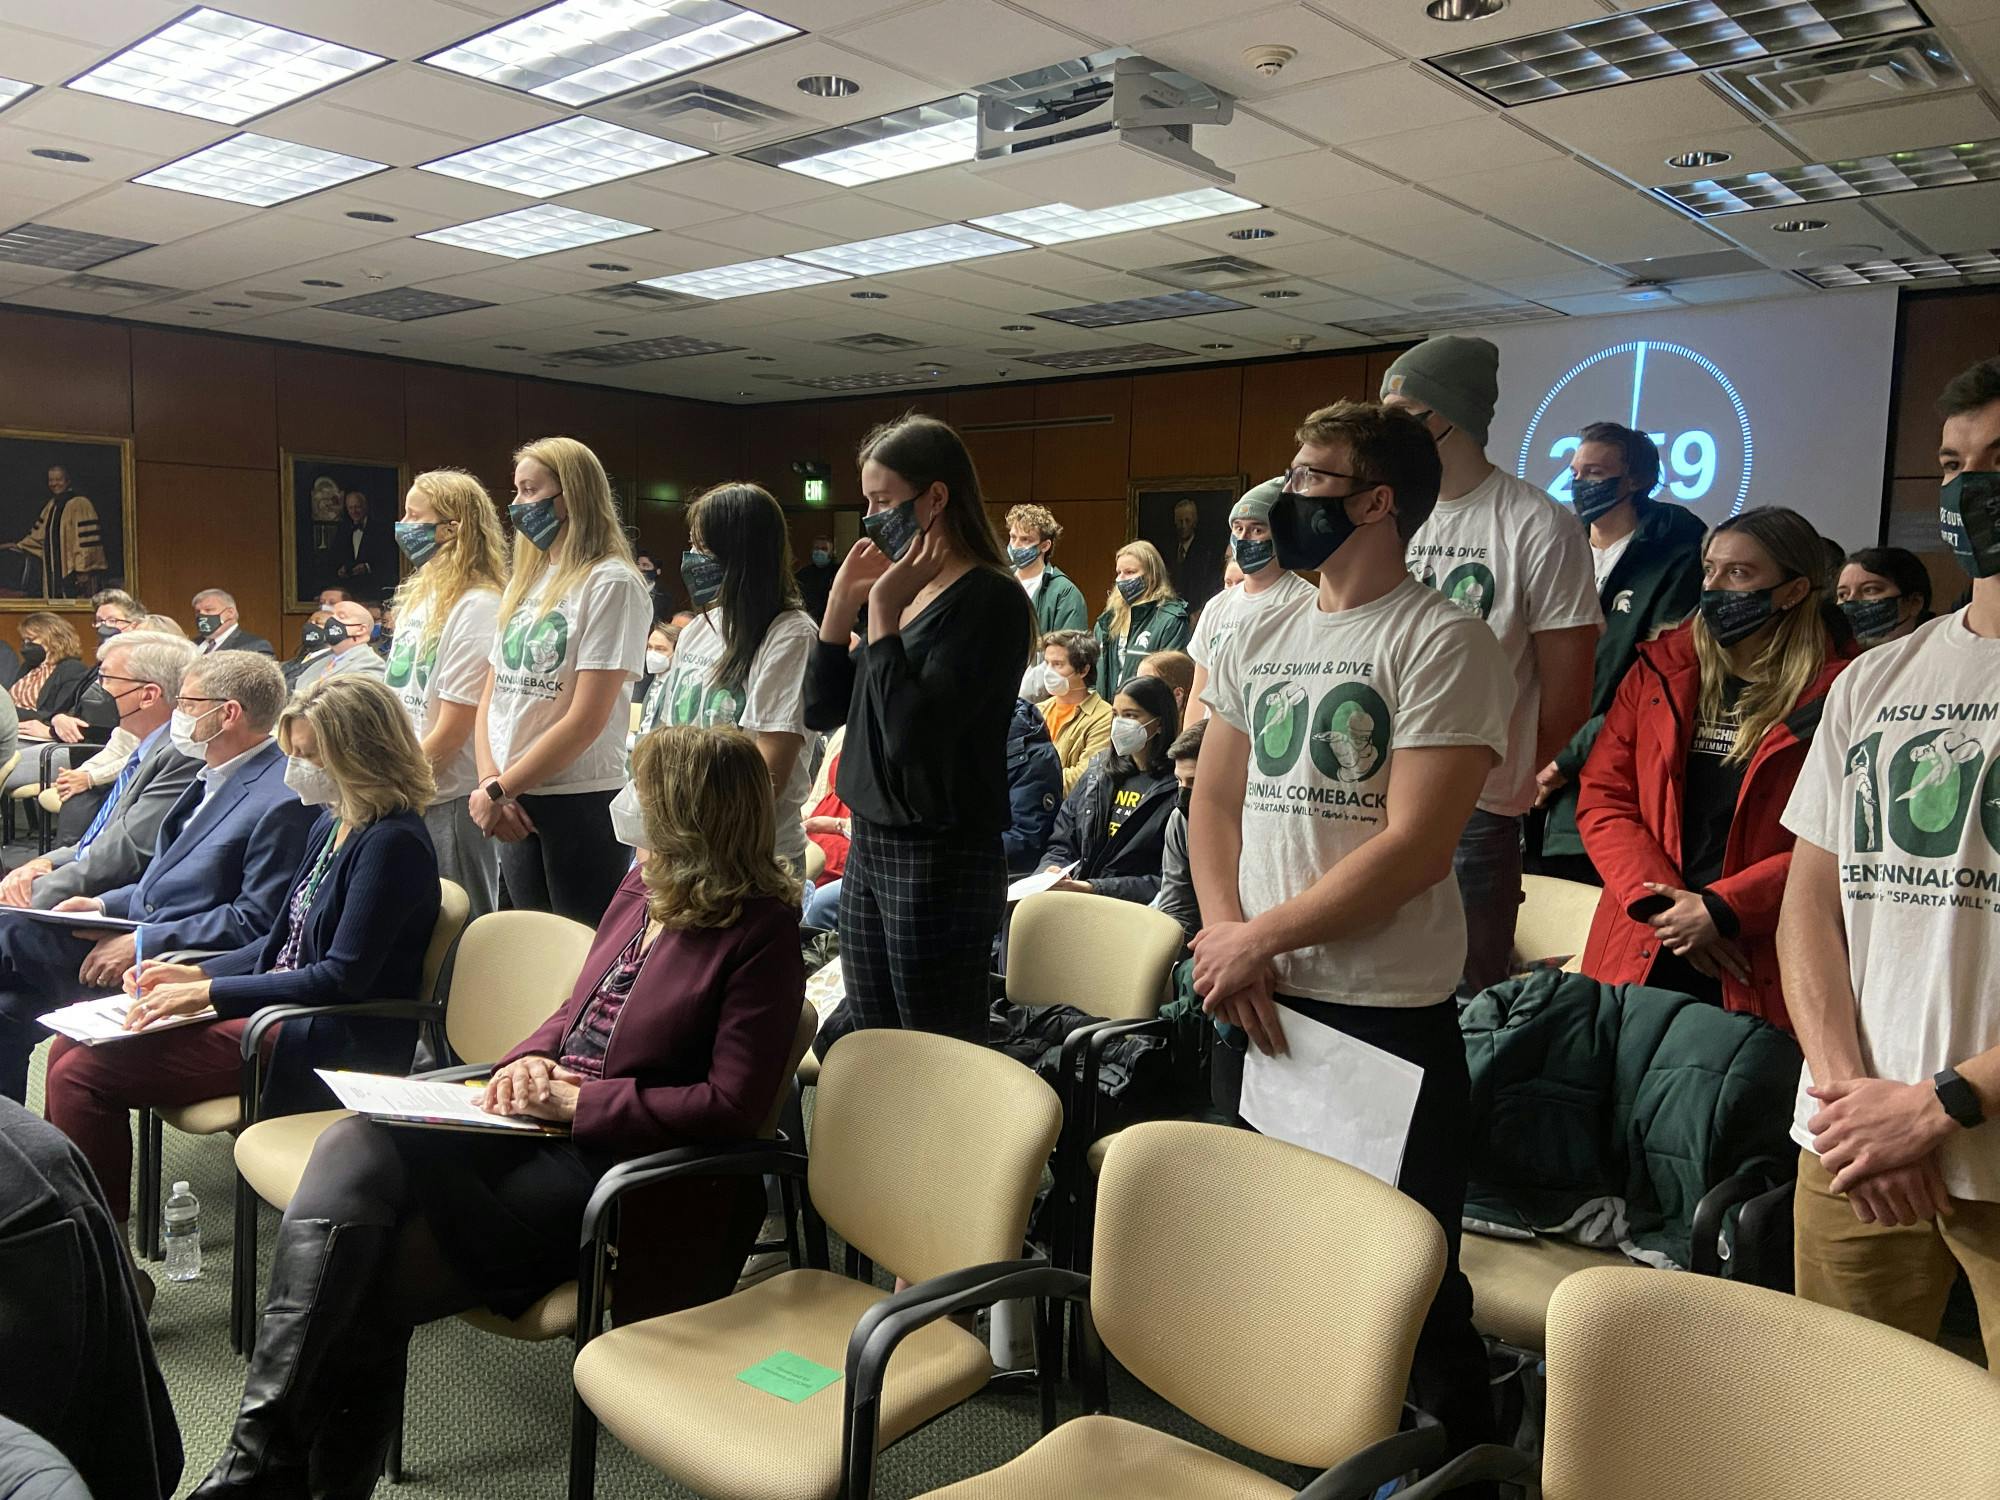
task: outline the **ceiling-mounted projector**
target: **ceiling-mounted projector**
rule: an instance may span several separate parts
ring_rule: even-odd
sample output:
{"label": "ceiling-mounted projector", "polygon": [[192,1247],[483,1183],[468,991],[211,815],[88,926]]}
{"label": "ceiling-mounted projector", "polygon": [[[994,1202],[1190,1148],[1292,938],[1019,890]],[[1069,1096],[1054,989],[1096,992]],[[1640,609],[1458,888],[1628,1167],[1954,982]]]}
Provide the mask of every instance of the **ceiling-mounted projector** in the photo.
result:
{"label": "ceiling-mounted projector", "polygon": [[1125,50],[1114,50],[982,86],[978,91],[978,160],[1000,160],[1063,141],[1116,132],[1121,143],[1223,185],[1235,182],[1235,175],[1193,149],[1193,127],[1226,125],[1233,116],[1233,98],[1181,71]]}

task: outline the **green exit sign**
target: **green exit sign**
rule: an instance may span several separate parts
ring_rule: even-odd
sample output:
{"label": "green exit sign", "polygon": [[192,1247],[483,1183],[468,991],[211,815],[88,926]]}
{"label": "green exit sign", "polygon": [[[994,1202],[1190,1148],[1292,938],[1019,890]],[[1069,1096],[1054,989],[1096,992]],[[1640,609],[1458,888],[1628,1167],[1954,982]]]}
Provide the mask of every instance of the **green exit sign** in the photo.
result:
{"label": "green exit sign", "polygon": [[828,499],[828,480],[823,478],[809,478],[804,480],[804,503],[811,505],[825,504]]}

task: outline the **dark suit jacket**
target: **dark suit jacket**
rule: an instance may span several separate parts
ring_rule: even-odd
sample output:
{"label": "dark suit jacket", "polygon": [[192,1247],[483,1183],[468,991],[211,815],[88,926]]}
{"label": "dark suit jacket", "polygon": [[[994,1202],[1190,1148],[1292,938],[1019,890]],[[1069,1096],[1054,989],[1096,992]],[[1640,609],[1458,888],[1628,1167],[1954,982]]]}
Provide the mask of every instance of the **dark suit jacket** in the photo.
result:
{"label": "dark suit jacket", "polygon": [[77,715],[79,698],[94,677],[91,667],[79,658],[69,657],[57,662],[40,688],[33,709],[21,712],[18,717],[23,721],[38,720],[46,724],[57,714]]}
{"label": "dark suit jacket", "polygon": [[[345,517],[337,528],[332,548],[331,562],[335,583],[363,602],[383,602],[393,593],[400,580],[399,550],[394,540],[393,518],[372,514],[360,529],[361,542],[357,555],[354,544],[355,526]],[[356,564],[367,564],[367,571],[355,572]]]}
{"label": "dark suit jacket", "polygon": [[0,1351],[0,1413],[45,1436],[76,1467],[93,1494],[106,1500],[167,1500],[174,1492],[184,1462],[179,1433],[140,1306],[121,1227],[113,1222],[89,1164],[66,1136],[9,1099],[0,1098]]}
{"label": "dark suit jacket", "polygon": [[[275,650],[269,641],[248,631],[239,623],[231,634],[215,649],[247,651],[275,659]],[[198,650],[202,648],[198,642]]]}
{"label": "dark suit jacket", "polygon": [[198,779],[188,787],[161,825],[159,850],[137,882],[100,893],[106,914],[143,921],[146,953],[163,955],[174,950],[231,951],[266,935],[278,919],[315,815],[284,782],[286,754],[269,740],[234,773],[204,808],[201,803],[204,784]]}
{"label": "dark suit jacket", "polygon": [[[289,937],[291,904],[333,830],[334,816],[322,812],[305,839],[305,852],[269,932],[231,952],[203,960],[201,966],[212,978],[211,1001],[222,1016],[242,1019],[269,1005],[327,1005],[374,1000],[419,999],[423,962],[441,904],[435,851],[420,813],[402,812],[355,829],[334,855],[308,912],[293,968],[272,972]],[[280,1113],[334,1105],[311,1070],[321,1065],[400,1074],[408,1070],[418,1030],[413,1022],[318,1018],[285,1024],[267,1072],[264,1113]]]}
{"label": "dark suit jacket", "polygon": [[81,859],[72,844],[52,851],[48,857],[57,867],[35,883],[31,905],[47,910],[71,896],[96,894],[139,881],[158,846],[159,831],[168,814],[195,779],[203,763],[177,750],[168,733],[162,732],[144,752],[137,771],[107,823]]}

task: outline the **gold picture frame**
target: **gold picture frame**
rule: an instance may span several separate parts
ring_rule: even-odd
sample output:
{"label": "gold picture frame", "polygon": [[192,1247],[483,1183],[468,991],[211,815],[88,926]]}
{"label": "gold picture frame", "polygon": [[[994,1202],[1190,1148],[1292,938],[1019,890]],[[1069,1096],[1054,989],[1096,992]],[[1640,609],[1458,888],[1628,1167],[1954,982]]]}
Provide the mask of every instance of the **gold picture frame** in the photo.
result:
{"label": "gold picture frame", "polygon": [[[1177,593],[1186,600],[1191,610],[1197,610],[1221,590],[1221,578],[1229,553],[1229,512],[1248,487],[1245,474],[1137,479],[1128,482],[1126,536],[1151,542],[1160,550]],[[1182,553],[1176,511],[1186,512],[1187,502],[1192,502],[1195,524],[1188,551]]]}
{"label": "gold picture frame", "polygon": [[[0,426],[0,611],[89,610],[89,595],[111,586],[137,593],[137,530],[133,443],[132,438]],[[103,566],[61,571],[54,591],[49,588],[45,550],[26,551],[23,544],[46,549],[49,527],[55,528],[58,563],[69,553],[80,562],[102,561]],[[108,484],[116,482],[117,504],[108,508],[103,501]],[[60,502],[82,501],[90,509],[81,513]],[[55,470],[63,471],[63,490],[53,490]],[[115,531],[104,524],[107,512],[117,518]]]}
{"label": "gold picture frame", "polygon": [[[386,604],[404,575],[404,560],[392,537],[410,479],[408,466],[400,461],[299,453],[281,449],[282,526],[281,561],[284,613],[312,613],[321,590],[338,586],[365,603]],[[350,572],[360,559],[351,551],[339,556],[335,543],[353,538],[347,524],[349,497],[357,492],[367,501],[367,519],[379,529],[364,542],[365,573]],[[328,493],[337,497],[338,510],[327,510]]]}

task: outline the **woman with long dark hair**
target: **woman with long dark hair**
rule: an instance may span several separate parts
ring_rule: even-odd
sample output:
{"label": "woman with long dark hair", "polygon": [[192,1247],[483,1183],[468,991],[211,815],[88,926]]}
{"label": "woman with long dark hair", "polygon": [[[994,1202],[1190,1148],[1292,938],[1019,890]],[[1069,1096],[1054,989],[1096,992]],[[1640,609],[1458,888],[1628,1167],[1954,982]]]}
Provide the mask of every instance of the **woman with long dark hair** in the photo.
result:
{"label": "woman with long dark hair", "polygon": [[657,724],[732,725],[751,733],[769,770],[782,816],[777,819],[776,852],[797,875],[804,872],[805,836],[796,813],[810,789],[804,693],[805,674],[819,631],[804,608],[794,579],[787,526],[780,504],[758,485],[733,481],[707,490],[688,511],[690,544],[681,561],[682,578],[697,617],[680,631],[658,700]]}
{"label": "woman with long dark hair", "polygon": [[1590,933],[1582,970],[1601,983],[1647,983],[1755,1013],[1789,1030],[1775,948],[1775,931],[1795,838],[1779,821],[1817,728],[1824,694],[1848,661],[1829,628],[1825,610],[1825,558],[1819,537],[1805,518],[1787,509],[1763,506],[1719,523],[1705,545],[1700,606],[1688,623],[1643,646],[1618,691],[1579,779],[1578,822],[1584,845],[1605,886]]}
{"label": "woman with long dark hair", "polygon": [[1837,576],[1836,599],[1860,647],[1864,650],[1907,636],[1932,617],[1930,574],[1920,558],[1905,549],[1885,546],[1860,549],[1847,557]]}
{"label": "woman with long dark hair", "polygon": [[1135,678],[1114,695],[1111,746],[1095,758],[1064,802],[1040,865],[1047,871],[1076,866],[1056,887],[1147,904],[1157,895],[1161,881],[1167,820],[1177,803],[1177,780],[1168,749],[1179,733],[1180,719],[1173,691],[1162,678]]}
{"label": "woman with long dark hair", "polygon": [[[850,550],[834,581],[807,681],[807,723],[818,731],[847,725],[837,790],[853,814],[838,922],[847,1003],[821,1034],[825,1046],[849,1029],[894,1025],[985,1041],[987,1027],[987,958],[1004,909],[1008,875],[1001,834],[1011,823],[1005,751],[1024,658],[1034,638],[1031,608],[1004,559],[985,511],[975,466],[957,432],[935,419],[911,415],[870,432],[859,451],[865,537]],[[867,606],[865,644],[850,653],[847,626]]]}

